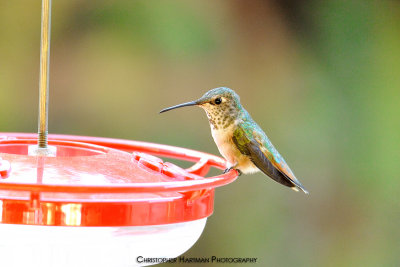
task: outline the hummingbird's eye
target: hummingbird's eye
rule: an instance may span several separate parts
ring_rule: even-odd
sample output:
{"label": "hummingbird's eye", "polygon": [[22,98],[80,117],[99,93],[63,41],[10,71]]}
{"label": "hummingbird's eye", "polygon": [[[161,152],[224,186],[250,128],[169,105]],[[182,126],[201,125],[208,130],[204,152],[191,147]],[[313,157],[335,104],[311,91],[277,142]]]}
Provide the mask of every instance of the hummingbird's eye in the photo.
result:
{"label": "hummingbird's eye", "polygon": [[215,104],[219,105],[220,104],[222,103],[222,99],[219,97],[214,100]]}

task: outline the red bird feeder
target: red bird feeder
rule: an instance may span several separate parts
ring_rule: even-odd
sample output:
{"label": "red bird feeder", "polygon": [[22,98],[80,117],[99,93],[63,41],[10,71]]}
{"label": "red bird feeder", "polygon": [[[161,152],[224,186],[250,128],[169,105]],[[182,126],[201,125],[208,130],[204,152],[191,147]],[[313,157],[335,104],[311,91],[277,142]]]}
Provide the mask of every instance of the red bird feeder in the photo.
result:
{"label": "red bird feeder", "polygon": [[[237,172],[233,170],[220,176],[204,178],[210,167],[225,169],[225,161],[219,157],[187,149],[149,143],[116,139],[60,135],[49,135],[49,145],[55,152],[52,156],[30,155],[36,146],[36,134],[0,133],[0,171],[1,175],[0,186],[0,235],[3,242],[7,240],[6,252],[14,244],[20,249],[27,245],[36,255],[47,254],[50,248],[59,250],[72,262],[86,260],[86,264],[93,266],[133,266],[137,261],[137,257],[150,258],[171,258],[180,255],[192,246],[199,237],[206,223],[206,218],[213,213],[214,188],[236,180]],[[165,157],[196,162],[193,166],[185,170],[155,156]],[[26,264],[31,263],[31,258]]]}

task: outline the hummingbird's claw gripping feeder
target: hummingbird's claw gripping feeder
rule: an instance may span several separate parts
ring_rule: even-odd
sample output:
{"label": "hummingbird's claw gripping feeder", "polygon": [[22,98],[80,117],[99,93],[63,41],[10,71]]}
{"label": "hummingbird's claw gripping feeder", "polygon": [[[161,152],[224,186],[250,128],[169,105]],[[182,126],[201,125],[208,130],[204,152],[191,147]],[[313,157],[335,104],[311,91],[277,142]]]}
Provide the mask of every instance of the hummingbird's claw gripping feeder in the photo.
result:
{"label": "hummingbird's claw gripping feeder", "polygon": [[[144,142],[105,138],[62,135],[47,135],[48,87],[50,39],[50,18],[51,0],[42,0],[42,23],[39,104],[39,135],[19,133],[0,133],[0,257],[3,262],[12,262],[14,266],[129,266],[154,264],[158,261],[146,261],[147,258],[171,258],[179,256],[193,245],[202,233],[207,217],[213,213],[214,188],[234,181],[238,174],[235,170],[215,177],[204,178],[211,166],[224,170],[227,164],[222,158],[193,150]],[[162,161],[158,156],[195,162],[191,168],[183,169],[171,163]]]}

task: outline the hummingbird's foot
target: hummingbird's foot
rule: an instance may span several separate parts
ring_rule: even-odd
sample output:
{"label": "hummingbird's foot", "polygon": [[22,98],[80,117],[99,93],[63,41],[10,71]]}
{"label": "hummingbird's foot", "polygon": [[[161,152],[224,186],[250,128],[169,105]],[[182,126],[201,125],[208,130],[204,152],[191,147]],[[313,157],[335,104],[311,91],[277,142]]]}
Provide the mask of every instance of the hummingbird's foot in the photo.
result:
{"label": "hummingbird's foot", "polygon": [[233,169],[234,169],[238,172],[238,176],[242,175],[242,173],[239,169],[235,169],[232,165],[232,167],[230,167],[224,170],[223,174],[225,174]]}

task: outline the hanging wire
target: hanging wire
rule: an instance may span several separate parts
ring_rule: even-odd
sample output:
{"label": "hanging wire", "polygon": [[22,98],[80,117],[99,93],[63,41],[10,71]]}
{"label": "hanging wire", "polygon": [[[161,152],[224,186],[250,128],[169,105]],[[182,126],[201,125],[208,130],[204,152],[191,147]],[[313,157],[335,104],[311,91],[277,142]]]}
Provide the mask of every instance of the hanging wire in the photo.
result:
{"label": "hanging wire", "polygon": [[40,57],[40,67],[39,90],[39,112],[38,135],[38,148],[47,148],[48,121],[48,110],[49,88],[49,76],[50,54],[50,43],[51,21],[51,0],[42,0],[41,32]]}

